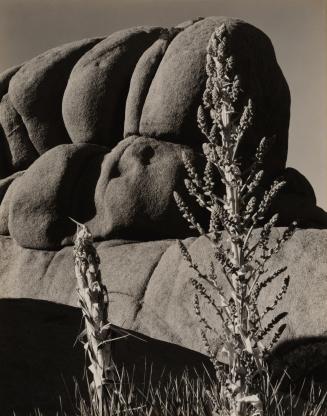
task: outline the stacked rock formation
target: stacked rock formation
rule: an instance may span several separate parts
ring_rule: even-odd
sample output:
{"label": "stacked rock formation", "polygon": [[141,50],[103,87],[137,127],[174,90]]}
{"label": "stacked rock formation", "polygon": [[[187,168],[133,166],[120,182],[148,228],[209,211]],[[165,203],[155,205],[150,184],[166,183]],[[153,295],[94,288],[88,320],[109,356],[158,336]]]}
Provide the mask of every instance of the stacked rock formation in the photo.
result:
{"label": "stacked rock formation", "polygon": [[[173,189],[183,193],[183,150],[201,168],[201,147],[203,139],[196,122],[196,114],[206,82],[205,61],[207,44],[213,30],[223,22],[227,25],[237,66],[245,94],[252,97],[256,122],[243,141],[239,151],[245,165],[262,137],[276,136],[265,167],[266,184],[282,175],[288,183],[271,210],[280,212],[280,227],[297,218],[300,226],[317,228],[299,232],[291,249],[284,250],[277,262],[293,263],[296,283],[290,291],[291,320],[287,337],[320,336],[327,330],[324,318],[314,319],[317,313],[325,311],[323,296],[327,289],[323,274],[327,264],[323,262],[325,231],[316,229],[327,228],[326,214],[317,206],[313,189],[307,180],[293,168],[286,168],[290,106],[290,93],[268,37],[258,29],[240,20],[220,17],[209,17],[184,23],[174,28],[140,27],[120,31],[105,38],[89,39],[55,48],[0,75],[0,242],[1,248],[0,277],[2,281],[0,297],[23,297],[75,305],[71,242],[76,229],[68,216],[86,224],[96,240],[100,241],[99,252],[104,266],[103,279],[115,301],[111,313],[115,323],[157,338],[200,351],[202,347],[194,331],[196,321],[192,314],[185,269],[173,239],[192,237],[173,200]],[[210,251],[204,240],[189,240],[200,263],[205,263]],[[318,308],[307,315],[303,309],[315,297]],[[315,264],[318,255],[321,263]]]}
{"label": "stacked rock formation", "polygon": [[245,138],[240,152],[244,160],[248,160],[262,136],[276,135],[275,143],[265,169],[268,181],[283,173],[288,182],[283,201],[278,207],[284,225],[296,216],[305,225],[318,226],[324,223],[321,213],[315,206],[315,196],[310,184],[294,169],[285,169],[287,153],[290,96],[287,84],[277,63],[270,40],[259,30],[244,22],[222,18],[206,18],[170,29],[154,27],[139,27],[120,31],[104,39],[84,40],[53,49],[2,75],[0,113],[1,183],[0,233],[11,235],[21,246],[42,249],[57,248],[70,242],[74,229],[68,219],[68,215],[88,224],[96,239],[127,236],[137,239],[147,239],[185,236],[187,231],[172,201],[172,188],[180,186],[182,174],[181,151],[186,150],[195,156],[204,139],[196,125],[196,113],[206,81],[205,66],[206,46],[211,33],[223,20],[227,22],[243,88],[253,99],[256,116],[253,128]]}

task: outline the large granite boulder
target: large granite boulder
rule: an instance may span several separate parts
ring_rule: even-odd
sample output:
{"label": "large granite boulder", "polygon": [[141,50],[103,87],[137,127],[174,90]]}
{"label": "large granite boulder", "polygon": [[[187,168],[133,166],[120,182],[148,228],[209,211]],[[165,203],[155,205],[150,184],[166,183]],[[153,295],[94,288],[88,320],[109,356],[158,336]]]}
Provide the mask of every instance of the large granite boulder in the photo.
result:
{"label": "large granite boulder", "polygon": [[[290,97],[287,84],[277,63],[272,45],[268,37],[258,29],[240,20],[217,17],[208,17],[170,29],[151,27],[138,27],[118,32],[105,39],[94,39],[77,42],[54,49],[6,73],[0,80],[0,89],[9,94],[10,102],[23,120],[30,140],[40,154],[56,145],[71,141],[75,143],[88,142],[112,147],[123,138],[135,134],[200,147],[203,138],[196,126],[196,113],[206,81],[205,66],[206,47],[214,27],[225,22],[230,33],[234,56],[237,56],[237,69],[242,79],[245,94],[252,96],[258,116],[254,132],[244,143],[244,152],[250,151],[262,136],[277,135],[273,156],[266,167],[272,174],[284,168],[286,160]],[[6,133],[2,140],[8,140]]]}
{"label": "large granite boulder", "polygon": [[[242,142],[240,154],[243,161],[249,161],[261,137],[275,135],[276,139],[265,167],[266,185],[281,174],[285,176],[288,184],[275,207],[281,213],[279,225],[285,225],[296,218],[302,226],[324,227],[327,223],[325,215],[317,208],[313,190],[304,178],[294,170],[285,170],[287,151],[290,98],[287,84],[279,67],[269,38],[258,29],[240,20],[218,17],[209,17],[180,25],[176,28],[140,27],[119,31],[104,39],[92,39],[75,42],[53,49],[5,73],[0,79],[1,100],[0,105],[0,142],[2,162],[0,170],[7,192],[0,209],[0,233],[12,235],[21,246],[41,249],[55,248],[71,242],[73,227],[69,222],[68,215],[88,224],[96,240],[116,236],[142,239],[185,236],[185,224],[172,204],[172,190],[182,182],[181,151],[186,151],[201,163],[200,158],[196,153],[200,149],[203,137],[196,125],[196,111],[201,100],[206,78],[205,68],[206,46],[214,28],[224,22],[227,26],[236,63],[236,70],[240,74],[244,95],[252,97],[256,114],[254,126]],[[7,188],[8,178],[25,169],[26,173]],[[125,151],[126,143],[131,143]]]}
{"label": "large granite boulder", "polygon": [[0,103],[0,121],[3,133],[7,136],[7,142],[5,142],[2,150],[5,157],[4,168],[8,169],[9,172],[15,172],[23,170],[29,166],[37,159],[39,155],[30,140],[24,123],[21,117],[12,104],[8,94],[5,94]]}
{"label": "large granite boulder", "polygon": [[[0,305],[9,315],[0,314],[5,343],[0,344],[0,365],[9,381],[0,387],[7,403],[4,412],[23,406],[47,406],[57,392],[58,381],[51,376],[52,366],[44,370],[51,357],[69,377],[81,370],[66,358],[68,345],[63,342],[59,352],[52,354],[50,347],[62,329],[66,340],[72,341],[72,333],[77,334],[76,319],[80,317],[71,307],[76,305],[75,283],[71,244],[75,228],[68,216],[87,224],[95,238],[102,265],[102,274],[110,296],[110,318],[113,323],[147,337],[150,347],[125,347],[122,360],[137,360],[137,356],[149,356],[160,364],[199,363],[205,359],[192,304],[191,272],[181,258],[175,239],[183,238],[199,266],[205,268],[212,257],[207,239],[192,236],[173,201],[173,190],[185,191],[183,184],[184,172],[181,154],[185,151],[200,170],[203,166],[203,157],[199,151],[204,139],[196,125],[196,114],[206,82],[205,61],[207,44],[214,28],[222,23],[226,24],[245,96],[252,96],[256,115],[255,123],[242,142],[240,152],[243,162],[249,163],[255,148],[263,136],[276,136],[265,165],[266,185],[282,174],[287,184],[272,209],[280,213],[280,226],[297,219],[300,226],[318,228],[297,231],[294,238],[271,263],[271,268],[288,265],[292,281],[286,300],[289,317],[283,343],[289,345],[304,338],[326,342],[326,231],[318,229],[327,227],[326,213],[317,207],[314,192],[308,181],[297,171],[286,166],[290,104],[289,90],[268,37],[258,29],[240,20],[221,17],[207,17],[184,23],[174,28],[139,27],[117,32],[104,39],[89,39],[55,48],[0,75],[0,298],[31,298],[30,302],[0,301]],[[25,371],[26,386],[53,385],[52,397],[41,387],[19,396],[14,407],[15,387],[19,373]],[[21,358],[15,365],[9,353],[32,360],[34,350],[40,358],[38,372],[32,375],[39,362],[27,367]],[[49,342],[37,343],[28,340],[40,337],[40,330],[53,332]],[[266,295],[268,300],[277,288],[277,281]],[[206,215],[199,210],[200,220],[207,221]],[[276,227],[275,236],[282,231]]]}
{"label": "large granite boulder", "polygon": [[62,98],[72,69],[79,58],[100,41],[102,39],[90,39],[76,42],[75,42],[52,49],[25,63],[10,80],[8,92],[10,100],[21,117],[28,132],[28,137],[39,154],[43,153],[49,149],[61,143],[68,143],[70,140],[64,125],[61,112],[62,104]]}
{"label": "large granite boulder", "polygon": [[84,55],[75,66],[70,76],[63,98],[62,108],[64,121],[71,140],[75,143],[87,142],[105,145],[112,147],[122,138],[126,97],[129,89],[129,85],[135,66],[146,50],[160,37],[165,35],[165,30],[161,28],[140,27],[120,31],[113,34],[101,42]]}
{"label": "large granite boulder", "polygon": [[[71,144],[59,145],[45,153],[22,174],[17,173],[3,181],[4,196],[0,209],[0,233],[11,235],[21,247],[41,249],[57,249],[72,242],[76,227],[70,218],[87,224],[96,240],[106,240],[112,238],[132,238],[138,240],[148,240],[162,238],[181,238],[191,234],[186,221],[182,219],[173,197],[174,190],[178,191],[184,198],[188,198],[183,182],[184,172],[182,152],[186,153],[195,165],[200,165],[200,156],[189,147],[144,137],[131,136],[121,141],[110,153],[107,148],[91,144]],[[314,192],[310,184],[295,169],[287,168],[284,173],[287,184],[271,208],[270,213],[279,212],[281,224],[291,223],[295,219],[302,223],[318,226],[325,221],[325,214],[317,207]],[[205,210],[200,210],[193,201],[192,210],[204,225],[208,219]]]}
{"label": "large granite boulder", "polygon": [[72,244],[76,225],[68,218],[70,217],[87,224],[95,238],[103,240],[115,237],[151,239],[156,238],[183,236],[189,234],[186,222],[182,221],[173,197],[173,190],[183,190],[182,174],[184,169],[181,154],[183,150],[192,157],[192,149],[166,142],[162,142],[148,138],[136,138],[132,136],[120,142],[111,153],[106,148],[90,144],[70,144],[57,146],[44,154],[32,165],[20,179],[13,182],[8,193],[8,208],[6,202],[7,198],[3,201],[4,209],[0,214],[3,219],[3,227],[5,232],[5,218],[7,218],[8,231],[18,244],[24,247],[43,249],[56,249],[65,244]]}

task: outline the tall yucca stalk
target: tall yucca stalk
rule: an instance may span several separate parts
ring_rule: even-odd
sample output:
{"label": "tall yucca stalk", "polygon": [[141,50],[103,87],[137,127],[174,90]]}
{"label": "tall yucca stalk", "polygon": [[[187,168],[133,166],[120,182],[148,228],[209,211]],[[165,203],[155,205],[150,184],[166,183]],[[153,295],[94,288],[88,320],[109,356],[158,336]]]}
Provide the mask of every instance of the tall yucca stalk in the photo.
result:
{"label": "tall yucca stalk", "polygon": [[[201,332],[204,344],[215,367],[220,386],[220,394],[229,415],[235,416],[256,415],[263,415],[265,410],[264,399],[260,393],[260,383],[264,383],[263,375],[266,370],[265,359],[268,352],[279,339],[286,325],[279,323],[287,314],[282,313],[274,317],[265,326],[262,319],[273,310],[286,292],[289,284],[289,276],[285,277],[282,286],[273,303],[262,311],[258,310],[258,297],[266,286],[285,271],[285,266],[267,276],[265,265],[272,255],[278,252],[285,241],[290,238],[295,228],[295,223],[271,247],[270,234],[278,219],[278,214],[274,215],[261,229],[258,239],[254,242],[253,231],[264,219],[274,198],[283,185],[284,181],[275,181],[258,201],[255,195],[264,174],[262,168],[265,154],[270,140],[262,139],[254,156],[253,164],[244,170],[237,158],[239,146],[245,133],[253,123],[254,111],[251,99],[244,97],[239,77],[235,72],[235,59],[232,55],[229,35],[225,23],[214,31],[208,44],[206,65],[207,79],[206,88],[203,95],[203,103],[198,110],[198,125],[208,141],[203,146],[206,164],[202,178],[184,154],[184,163],[188,178],[184,181],[189,194],[195,197],[200,206],[210,211],[210,223],[207,235],[213,244],[215,258],[219,261],[229,285],[230,293],[225,293],[221,287],[213,263],[209,274],[202,273],[183,243],[179,242],[181,251],[185,259],[196,273],[191,281],[196,291],[194,302],[195,311],[203,327]],[[200,300],[208,303],[219,317],[223,325],[223,351],[227,357],[227,371],[218,361],[208,339],[207,332],[218,333],[203,314]],[[180,196],[175,192],[175,197],[178,207],[192,228],[197,229],[201,235],[206,233]],[[216,186],[221,180],[225,188],[225,194],[222,198],[215,192]],[[228,236],[228,248],[221,239],[222,228],[226,231]],[[274,331],[270,344],[265,345],[263,340]]]}
{"label": "tall yucca stalk", "polygon": [[100,260],[93,242],[92,236],[87,227],[82,224],[77,223],[77,233],[74,247],[75,273],[77,281],[77,291],[80,305],[83,315],[85,323],[85,329],[79,338],[83,339],[86,336],[84,347],[87,352],[92,379],[90,386],[94,408],[98,409],[99,416],[109,415],[110,401],[109,393],[115,380],[115,371],[112,356],[112,346],[111,342],[113,339],[111,325],[108,319],[108,296],[106,286],[102,284],[99,266]]}

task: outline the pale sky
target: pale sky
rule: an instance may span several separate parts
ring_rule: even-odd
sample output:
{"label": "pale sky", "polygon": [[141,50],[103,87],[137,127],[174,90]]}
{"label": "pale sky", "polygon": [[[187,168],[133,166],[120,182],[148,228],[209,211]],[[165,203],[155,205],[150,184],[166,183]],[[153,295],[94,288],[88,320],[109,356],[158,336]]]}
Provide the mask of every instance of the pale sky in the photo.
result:
{"label": "pale sky", "polygon": [[144,24],[151,25],[173,26],[183,21],[199,16],[221,15],[241,18],[253,24],[264,31],[272,40],[278,60],[290,87],[292,99],[288,165],[297,169],[308,178],[315,190],[319,206],[327,210],[327,40],[327,0],[140,0],[0,0],[0,71],[22,62],[50,48],[73,40],[109,34],[118,29]]}

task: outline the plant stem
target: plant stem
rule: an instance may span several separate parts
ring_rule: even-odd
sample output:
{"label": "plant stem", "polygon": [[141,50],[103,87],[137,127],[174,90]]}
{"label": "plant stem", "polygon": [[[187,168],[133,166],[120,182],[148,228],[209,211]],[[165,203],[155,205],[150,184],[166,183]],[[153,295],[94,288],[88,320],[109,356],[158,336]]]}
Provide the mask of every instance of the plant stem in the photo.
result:
{"label": "plant stem", "polygon": [[92,236],[87,227],[82,224],[77,223],[78,229],[74,247],[75,269],[75,273],[77,281],[77,291],[79,299],[79,304],[82,310],[85,323],[86,338],[87,340],[84,346],[88,354],[90,364],[88,368],[92,372],[93,380],[91,387],[93,390],[93,401],[99,411],[99,416],[103,416],[107,414],[108,410],[108,393],[115,379],[115,375],[112,357],[112,332],[110,324],[108,320],[108,297],[106,287],[102,284],[99,266],[99,258],[93,243]]}

